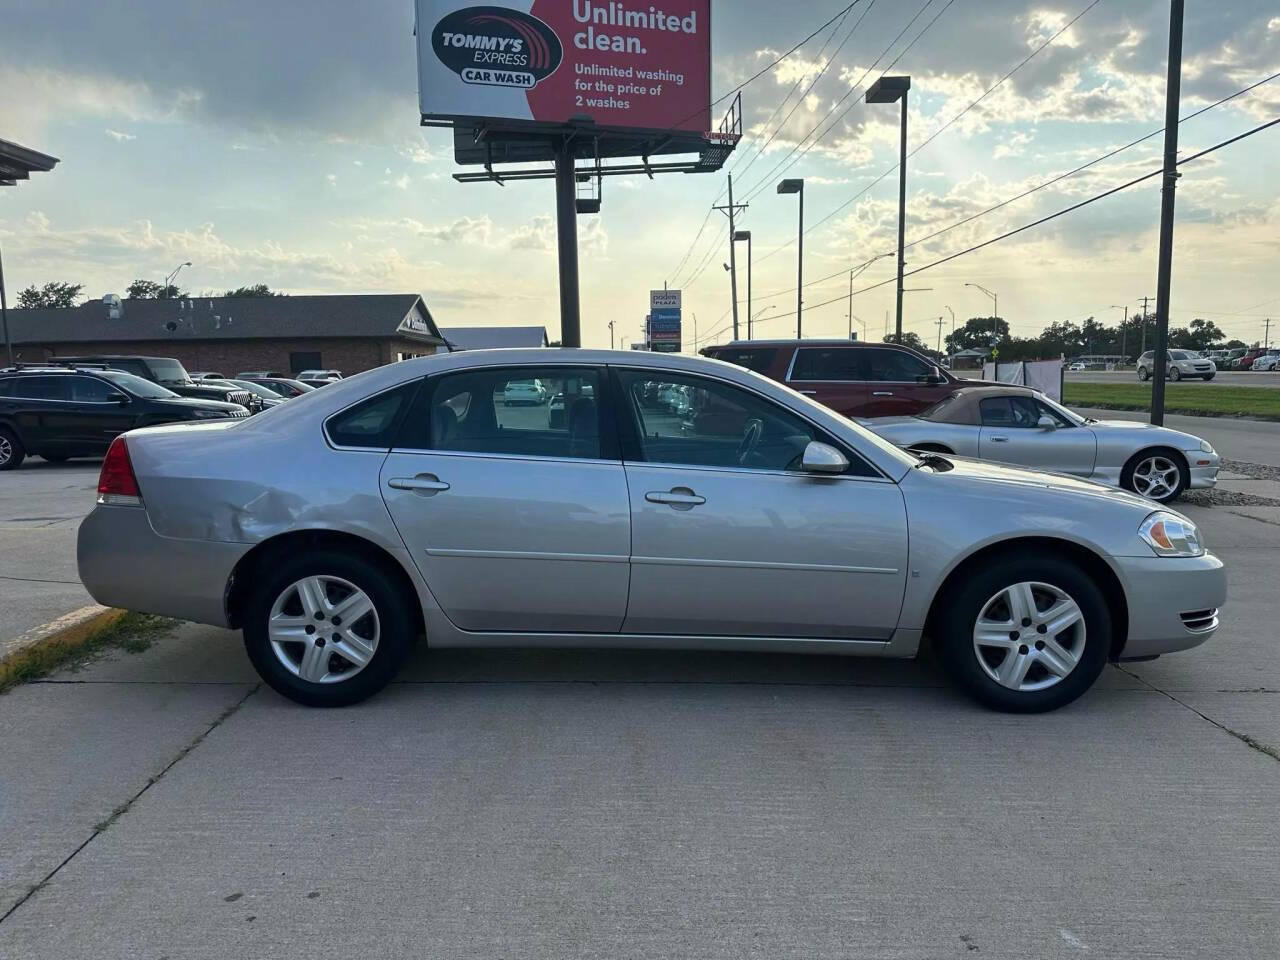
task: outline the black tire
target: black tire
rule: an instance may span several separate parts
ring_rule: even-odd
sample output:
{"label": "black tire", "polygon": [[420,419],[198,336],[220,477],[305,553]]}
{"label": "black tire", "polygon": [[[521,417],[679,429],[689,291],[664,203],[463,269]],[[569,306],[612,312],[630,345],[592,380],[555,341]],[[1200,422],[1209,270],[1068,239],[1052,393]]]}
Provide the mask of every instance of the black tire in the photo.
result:
{"label": "black tire", "polygon": [[[1029,555],[1004,557],[978,566],[951,587],[936,613],[933,632],[938,655],[953,683],[978,702],[995,710],[1013,713],[1039,713],[1055,710],[1077,699],[1093,685],[1108,661],[1112,640],[1112,622],[1104,594],[1088,573],[1064,557],[1044,553],[1033,559]],[[1003,686],[987,674],[974,647],[973,633],[978,619],[991,599],[1007,587],[1026,582],[1049,584],[1068,595],[1083,613],[1084,644],[1076,666],[1062,679],[1042,690],[1020,691]],[[1028,631],[1028,639],[1039,635]]]}
{"label": "black tire", "polygon": [[1182,379],[1182,375],[1180,369],[1175,366],[1170,368],[1169,373],[1169,380],[1176,383]]}
{"label": "black tire", "polygon": [[1169,448],[1148,448],[1132,456],[1122,469],[1120,481],[1122,487],[1141,496],[1146,496],[1135,487],[1134,477],[1137,467],[1145,460],[1154,456],[1163,457],[1177,466],[1179,475],[1177,487],[1172,493],[1164,497],[1148,497],[1151,501],[1163,504],[1171,503],[1178,499],[1187,488],[1190,481],[1189,468],[1183,456],[1178,452]]}
{"label": "black tire", "polygon": [[[280,694],[303,705],[318,707],[342,707],[359,703],[383,689],[396,676],[415,639],[415,619],[404,587],[380,565],[363,556],[332,549],[322,549],[261,566],[259,580],[246,604],[243,634],[247,654],[261,678]],[[371,660],[350,678],[334,683],[308,682],[286,668],[276,654],[268,637],[268,622],[275,601],[295,583],[312,576],[340,578],[363,591],[372,601],[379,627],[379,638]]]}
{"label": "black tire", "polygon": [[1150,378],[1150,374],[1147,368],[1140,366],[1138,369],[1138,376],[1140,381],[1145,382]]}
{"label": "black tire", "polygon": [[16,433],[8,427],[0,426],[0,471],[18,469],[22,464],[27,454],[25,449]]}
{"label": "black tire", "polygon": [[1215,378],[1216,374],[1211,373],[1204,376],[1203,378],[1206,382],[1211,381]]}

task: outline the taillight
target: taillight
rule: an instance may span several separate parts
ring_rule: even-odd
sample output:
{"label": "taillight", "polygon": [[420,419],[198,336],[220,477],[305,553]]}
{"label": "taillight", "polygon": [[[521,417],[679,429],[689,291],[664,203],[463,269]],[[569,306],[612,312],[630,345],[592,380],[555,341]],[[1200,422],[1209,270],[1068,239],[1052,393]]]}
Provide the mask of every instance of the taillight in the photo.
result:
{"label": "taillight", "polygon": [[98,487],[98,503],[110,505],[141,506],[142,501],[124,436],[115,439],[110,446],[102,465]]}

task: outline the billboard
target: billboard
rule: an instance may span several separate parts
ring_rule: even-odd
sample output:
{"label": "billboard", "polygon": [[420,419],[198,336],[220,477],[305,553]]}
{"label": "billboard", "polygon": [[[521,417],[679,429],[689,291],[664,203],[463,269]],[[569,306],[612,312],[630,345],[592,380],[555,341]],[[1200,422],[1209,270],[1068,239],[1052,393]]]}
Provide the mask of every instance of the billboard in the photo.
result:
{"label": "billboard", "polygon": [[650,297],[650,310],[646,324],[646,339],[652,351],[677,353],[682,351],[682,293],[678,290],[652,290]]}
{"label": "billboard", "polygon": [[709,131],[711,92],[710,0],[679,0],[663,9],[633,0],[509,0],[500,4],[478,4],[461,0],[416,0],[420,107],[423,118],[513,120],[561,126],[572,118],[590,117],[597,125],[608,128],[702,132]]}

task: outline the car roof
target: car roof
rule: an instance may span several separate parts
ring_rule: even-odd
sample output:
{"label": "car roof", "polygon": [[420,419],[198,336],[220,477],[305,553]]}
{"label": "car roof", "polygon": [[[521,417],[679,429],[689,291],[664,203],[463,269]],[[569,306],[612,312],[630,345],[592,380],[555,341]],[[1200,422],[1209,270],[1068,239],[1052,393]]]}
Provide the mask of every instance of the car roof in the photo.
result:
{"label": "car roof", "polygon": [[910,350],[911,348],[895,344],[881,343],[881,344],[837,338],[823,339],[807,339],[741,340],[705,348],[711,350],[733,348],[802,346],[807,347],[847,347],[854,348],[889,347]]}

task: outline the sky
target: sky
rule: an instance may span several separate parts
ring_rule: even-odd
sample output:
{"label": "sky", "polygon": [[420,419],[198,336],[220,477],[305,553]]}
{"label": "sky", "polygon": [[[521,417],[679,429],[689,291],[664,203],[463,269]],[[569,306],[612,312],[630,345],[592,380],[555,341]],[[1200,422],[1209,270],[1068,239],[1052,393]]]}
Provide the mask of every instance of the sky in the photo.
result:
{"label": "sky", "polygon": [[[181,283],[197,295],[260,282],[289,293],[410,292],[422,293],[440,326],[541,325],[560,333],[552,183],[457,184],[449,132],[420,128],[411,0],[186,3],[172,0],[0,0],[0,136],[60,157],[56,170],[0,192],[0,242],[9,292],[53,280],[83,283],[88,297],[122,292],[136,278],[160,279],[185,260]],[[863,0],[850,12],[742,90],[746,134],[728,165],[754,246],[752,301],[758,338],[795,336],[797,198],[774,192],[783,175],[806,180],[805,293],[804,336],[883,336],[892,304],[897,202],[898,107],[863,103],[863,88],[887,69],[910,77],[907,242],[952,228],[907,250],[910,271],[1160,168],[1160,135],[992,213],[960,222],[1163,126],[1168,0],[1102,0],[977,105],[971,104],[1086,8],[1093,0]],[[1111,324],[1155,292],[1161,179],[1157,177],[1084,209],[908,278],[903,325],[933,346],[956,318],[990,315],[991,303],[971,282],[994,291],[1015,335],[1032,336],[1052,322],[1096,317]],[[731,337],[726,220],[709,206],[725,202],[723,173],[607,179],[601,215],[578,218],[584,346],[605,346],[639,339],[651,288],[685,289],[685,351]],[[1181,168],[1171,315],[1174,326],[1202,316],[1250,344],[1262,336],[1264,317],[1280,313],[1280,136],[1279,125]],[[1280,71],[1280,8],[1271,0],[1187,4],[1182,116]],[[838,0],[719,0],[713,15],[713,92],[730,93],[843,9]],[[1279,79],[1179,125],[1183,157],[1280,116]],[[739,294],[746,333],[746,249],[739,245]],[[856,268],[854,305],[849,316],[849,271]]]}

